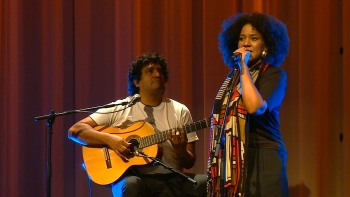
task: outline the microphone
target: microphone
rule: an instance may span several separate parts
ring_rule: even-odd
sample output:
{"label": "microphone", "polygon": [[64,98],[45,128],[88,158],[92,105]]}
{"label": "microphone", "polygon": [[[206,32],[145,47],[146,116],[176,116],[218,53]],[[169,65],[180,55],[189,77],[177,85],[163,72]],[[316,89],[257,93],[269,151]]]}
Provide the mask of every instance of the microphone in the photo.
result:
{"label": "microphone", "polygon": [[139,152],[138,145],[139,147],[139,141],[136,140],[138,139],[133,138],[135,139],[132,139],[128,142],[131,143],[130,150],[133,154],[134,153],[135,156],[139,156],[140,153]]}
{"label": "microphone", "polygon": [[236,63],[240,61],[241,59],[241,53],[234,53],[231,57],[232,60]]}
{"label": "microphone", "polygon": [[133,96],[132,97],[128,104],[127,103],[127,107],[129,107],[135,104],[141,100],[141,98],[139,94],[136,94]]}
{"label": "microphone", "polygon": [[135,156],[139,156],[139,152],[137,147],[134,146],[133,148],[134,152],[133,150]]}
{"label": "microphone", "polygon": [[114,107],[118,105],[122,105],[128,107],[129,107],[135,104],[141,100],[141,98],[139,94],[135,94],[135,95],[131,97],[130,101],[126,101],[119,103],[114,103],[101,106],[100,108],[107,108]]}
{"label": "microphone", "polygon": [[[233,56],[232,54],[231,58],[233,61],[235,65],[235,68],[234,68],[237,72],[237,69],[240,70],[241,75],[243,75],[243,73],[241,69],[240,63],[242,56],[242,54],[240,53],[233,53]],[[233,83],[230,84],[233,85]]]}

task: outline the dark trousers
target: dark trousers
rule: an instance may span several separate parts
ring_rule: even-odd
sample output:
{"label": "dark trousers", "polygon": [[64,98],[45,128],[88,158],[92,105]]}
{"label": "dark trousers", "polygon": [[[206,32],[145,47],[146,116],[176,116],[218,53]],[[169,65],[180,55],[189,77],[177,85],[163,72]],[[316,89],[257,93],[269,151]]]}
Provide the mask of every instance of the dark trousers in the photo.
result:
{"label": "dark trousers", "polygon": [[139,196],[148,197],[202,197],[206,196],[206,174],[185,174],[197,182],[196,186],[191,182],[187,180],[183,180],[179,178],[176,174],[172,173],[171,174],[145,175],[135,175],[129,174],[121,178],[116,182],[112,184],[112,192],[114,197],[141,197]]}

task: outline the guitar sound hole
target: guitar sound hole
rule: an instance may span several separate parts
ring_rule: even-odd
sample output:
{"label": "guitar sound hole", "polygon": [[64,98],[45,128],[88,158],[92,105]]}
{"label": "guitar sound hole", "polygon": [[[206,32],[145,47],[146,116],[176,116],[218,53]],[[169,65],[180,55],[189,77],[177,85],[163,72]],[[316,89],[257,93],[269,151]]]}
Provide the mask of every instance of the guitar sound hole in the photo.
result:
{"label": "guitar sound hole", "polygon": [[132,139],[128,142],[130,143],[134,146],[138,147],[139,145],[139,141],[138,143],[137,139]]}
{"label": "guitar sound hole", "polygon": [[139,144],[139,143],[137,139],[132,139],[128,142],[131,143],[131,147],[130,148],[131,152],[135,152],[135,148],[137,148],[138,150]]}

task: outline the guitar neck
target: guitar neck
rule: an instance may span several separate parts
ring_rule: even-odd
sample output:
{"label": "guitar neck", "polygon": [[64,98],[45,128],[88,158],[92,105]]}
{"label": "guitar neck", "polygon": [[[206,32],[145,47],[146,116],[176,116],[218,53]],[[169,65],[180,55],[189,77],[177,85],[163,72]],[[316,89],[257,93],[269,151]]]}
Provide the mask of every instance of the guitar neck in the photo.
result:
{"label": "guitar neck", "polygon": [[[138,139],[139,144],[138,148],[143,148],[156,144],[161,143],[167,140],[168,140],[167,135],[168,132],[172,130],[172,129],[164,131],[155,134],[144,137]],[[210,126],[210,118],[208,118],[186,125],[183,126],[183,129],[186,134],[199,130],[206,128]]]}

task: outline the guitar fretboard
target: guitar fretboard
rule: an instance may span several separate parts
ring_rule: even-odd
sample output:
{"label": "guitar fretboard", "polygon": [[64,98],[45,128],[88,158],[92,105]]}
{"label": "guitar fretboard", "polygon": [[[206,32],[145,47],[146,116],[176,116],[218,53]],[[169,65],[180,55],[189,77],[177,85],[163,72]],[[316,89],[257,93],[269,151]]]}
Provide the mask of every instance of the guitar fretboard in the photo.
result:
{"label": "guitar fretboard", "polygon": [[[167,136],[167,132],[171,131],[172,129],[164,131],[155,134],[144,137],[137,139],[139,143],[138,149],[139,148],[143,148],[166,141],[168,139]],[[207,118],[202,120],[186,125],[183,126],[183,130],[184,130],[186,134],[189,133],[206,128],[210,126],[210,118]]]}

